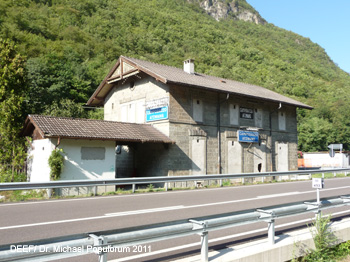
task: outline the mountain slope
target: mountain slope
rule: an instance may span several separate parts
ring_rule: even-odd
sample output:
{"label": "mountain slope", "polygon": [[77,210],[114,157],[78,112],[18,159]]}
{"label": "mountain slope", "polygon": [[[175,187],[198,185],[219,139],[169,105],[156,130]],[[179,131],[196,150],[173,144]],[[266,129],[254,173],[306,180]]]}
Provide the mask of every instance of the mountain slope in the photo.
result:
{"label": "mountain slope", "polygon": [[[303,150],[326,150],[329,143],[344,143],[347,149],[350,145],[350,114],[348,90],[350,86],[350,76],[335,65],[322,48],[308,39],[270,24],[258,24],[230,18],[235,18],[233,14],[225,19],[214,20],[200,5],[204,1],[170,0],[80,0],[31,1],[25,0],[2,0],[0,4],[0,37],[10,39],[16,42],[20,52],[27,56],[27,67],[30,90],[26,109],[28,113],[42,113],[49,105],[68,99],[73,100],[77,103],[85,103],[89,97],[112,66],[119,55],[124,55],[179,67],[186,58],[193,58],[196,62],[196,71],[203,73],[259,85],[299,100],[314,107],[313,111],[299,110],[299,147]],[[244,0],[224,2],[245,10],[258,15]]]}

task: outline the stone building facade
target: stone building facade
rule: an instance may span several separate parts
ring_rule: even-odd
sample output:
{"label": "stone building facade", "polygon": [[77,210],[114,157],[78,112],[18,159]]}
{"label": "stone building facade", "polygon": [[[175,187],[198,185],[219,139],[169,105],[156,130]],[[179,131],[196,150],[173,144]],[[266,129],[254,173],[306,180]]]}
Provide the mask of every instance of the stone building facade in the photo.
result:
{"label": "stone building facade", "polygon": [[176,68],[121,56],[116,64],[86,104],[93,106],[104,106],[104,120],[150,124],[176,143],[170,144],[131,144],[118,141],[116,159],[116,177],[145,176],[164,176],[233,173],[297,170],[298,166],[297,159],[297,128],[296,111],[297,107],[312,109],[309,106],[261,87],[196,73],[193,60],[185,61],[184,69]]}

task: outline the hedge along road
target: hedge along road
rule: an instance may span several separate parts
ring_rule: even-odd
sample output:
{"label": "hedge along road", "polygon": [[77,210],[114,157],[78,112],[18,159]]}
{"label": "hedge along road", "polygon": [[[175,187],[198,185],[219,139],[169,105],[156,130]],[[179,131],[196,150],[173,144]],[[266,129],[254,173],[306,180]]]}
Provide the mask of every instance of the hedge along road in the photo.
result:
{"label": "hedge along road", "polygon": [[[310,180],[306,181],[255,185],[249,186],[229,187],[183,191],[178,191],[125,195],[85,198],[14,203],[0,203],[0,235],[0,245],[25,242],[38,239],[88,232],[92,232],[117,229],[203,216],[237,211],[299,201],[314,201],[316,197],[316,190],[312,188]],[[154,243],[144,247],[137,247],[140,252],[121,252],[117,254],[109,254],[109,258],[123,257],[129,255],[135,258],[135,261],[143,261],[153,253],[157,253],[157,256],[165,256],[159,250],[171,248],[177,254],[176,245],[192,249],[199,247],[199,236],[194,236],[186,239],[175,239],[158,243]],[[321,198],[350,194],[350,178],[325,179],[325,188],[321,190]],[[254,232],[261,229],[266,234],[266,224],[259,224],[210,233],[209,239],[222,239],[218,242],[223,243],[232,240],[226,239],[228,235],[236,235],[248,231]],[[296,220],[292,219],[277,220],[277,226]],[[303,215],[300,219],[308,219],[314,215],[310,214],[309,216]],[[96,261],[96,256],[91,256],[92,261]],[[91,258],[85,258],[80,261],[87,261]],[[71,261],[79,261],[78,257]]]}

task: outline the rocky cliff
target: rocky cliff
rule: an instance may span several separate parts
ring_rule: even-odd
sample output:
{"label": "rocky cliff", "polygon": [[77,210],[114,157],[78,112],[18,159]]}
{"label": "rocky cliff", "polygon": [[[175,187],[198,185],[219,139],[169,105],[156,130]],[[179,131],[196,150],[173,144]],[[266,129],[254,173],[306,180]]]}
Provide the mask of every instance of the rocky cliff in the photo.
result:
{"label": "rocky cliff", "polygon": [[206,13],[210,15],[218,21],[222,19],[232,18],[234,19],[248,21],[252,22],[256,24],[265,24],[266,22],[255,9],[248,4],[245,0],[233,0],[229,1],[221,0],[187,0],[193,3],[198,3],[206,12]]}

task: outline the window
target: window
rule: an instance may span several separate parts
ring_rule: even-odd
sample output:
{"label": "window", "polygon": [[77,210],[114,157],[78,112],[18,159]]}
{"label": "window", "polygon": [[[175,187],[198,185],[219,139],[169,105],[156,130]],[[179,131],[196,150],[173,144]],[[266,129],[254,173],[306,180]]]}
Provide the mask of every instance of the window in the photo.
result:
{"label": "window", "polygon": [[239,109],[238,105],[232,104],[230,104],[229,109],[230,124],[233,125],[239,125]]}
{"label": "window", "polygon": [[263,114],[261,109],[255,109],[255,126],[259,128],[262,128],[263,126]]}
{"label": "window", "polygon": [[279,112],[278,117],[279,126],[279,130],[286,130],[286,116],[285,112]]}
{"label": "window", "polygon": [[104,160],[105,158],[105,153],[106,149],[103,147],[82,147],[81,150],[81,159],[84,160]]}
{"label": "window", "polygon": [[193,120],[197,122],[203,122],[203,104],[201,100],[197,99],[193,99]]}
{"label": "window", "polygon": [[128,118],[128,110],[127,105],[123,104],[125,105],[121,105],[121,116],[120,120],[123,122],[127,122]]}
{"label": "window", "polygon": [[136,116],[136,110],[135,106],[136,107],[135,103],[131,103],[129,104],[128,105],[128,122],[135,123],[136,118],[135,114]]}
{"label": "window", "polygon": [[143,101],[138,101],[136,104],[136,123],[144,123],[145,121],[145,102]]}
{"label": "window", "polygon": [[122,104],[121,105],[121,115],[120,119],[122,122],[137,123],[144,123],[145,121],[145,101],[143,100],[139,100],[130,102]]}

